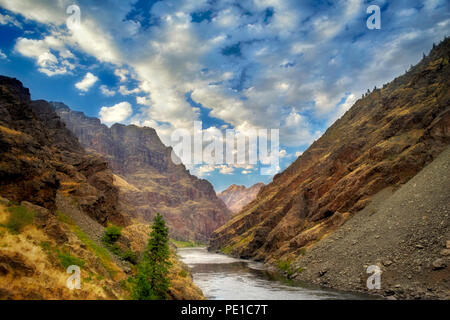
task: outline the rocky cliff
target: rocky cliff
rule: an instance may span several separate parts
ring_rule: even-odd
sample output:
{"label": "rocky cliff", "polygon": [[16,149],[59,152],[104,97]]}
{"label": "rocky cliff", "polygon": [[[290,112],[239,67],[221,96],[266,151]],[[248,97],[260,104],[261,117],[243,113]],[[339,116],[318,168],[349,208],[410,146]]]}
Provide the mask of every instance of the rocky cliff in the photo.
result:
{"label": "rocky cliff", "polygon": [[212,232],[226,222],[230,214],[224,203],[218,199],[212,186],[208,181],[197,178],[189,174],[184,165],[175,165],[170,158],[172,149],[163,145],[153,128],[142,128],[132,125],[126,126],[119,124],[115,124],[110,128],[101,124],[99,119],[87,117],[82,113],[73,111],[63,104],[59,103],[52,103],[53,107],[70,130],[76,135],[83,146],[94,153],[102,155],[108,162],[115,175],[115,183],[120,189],[119,197],[123,211],[142,221],[151,221],[156,212],[160,212],[164,217],[169,227],[172,237],[182,240],[193,240],[206,242]]}
{"label": "rocky cliff", "polygon": [[234,213],[238,212],[246,205],[255,199],[259,191],[264,185],[263,183],[258,183],[248,188],[242,185],[240,186],[234,184],[229,187],[225,190],[218,194],[218,197],[223,200],[229,209]]}
{"label": "rocky cliff", "polygon": [[83,211],[102,224],[109,222],[123,225],[126,219],[118,212],[118,190],[113,185],[113,176],[105,160],[97,156],[88,154],[79,143],[76,137],[68,130],[49,104],[45,101],[31,101],[29,92],[18,80],[0,76],[0,195],[17,202],[27,201],[54,211],[56,210],[56,193],[60,191],[79,205]]}
{"label": "rocky cliff", "polygon": [[450,40],[446,39],[418,64],[402,76],[358,100],[350,110],[330,127],[322,137],[311,145],[308,150],[283,172],[275,176],[272,183],[262,188],[257,198],[226,224],[213,233],[209,248],[242,257],[274,263],[298,257],[313,244],[326,237],[368,205],[375,194],[387,188],[397,188],[412,178],[446,148],[450,141],[450,92],[449,88],[450,70]]}

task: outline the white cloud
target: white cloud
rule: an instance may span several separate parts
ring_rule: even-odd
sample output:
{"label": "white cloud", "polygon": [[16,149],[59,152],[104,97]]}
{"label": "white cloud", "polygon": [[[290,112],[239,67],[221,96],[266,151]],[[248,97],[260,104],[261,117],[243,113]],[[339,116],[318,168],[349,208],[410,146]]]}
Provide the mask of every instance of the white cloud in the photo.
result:
{"label": "white cloud", "polygon": [[300,157],[303,153],[304,152],[297,152],[295,153],[296,157]]}
{"label": "white cloud", "polygon": [[233,174],[234,170],[234,167],[229,166],[225,165],[221,165],[220,167],[219,165],[219,172],[222,174],[228,175]]}
{"label": "white cloud", "polygon": [[129,74],[128,70],[124,69],[116,69],[114,72],[114,74],[118,77],[119,77],[120,82],[126,82],[128,78],[127,79],[128,72]]}
{"label": "white cloud", "polygon": [[105,85],[101,85],[100,88],[102,94],[109,97],[113,96],[117,93],[115,91],[111,90]]}
{"label": "white cloud", "polygon": [[102,107],[99,113],[100,120],[104,123],[110,124],[115,123],[121,122],[127,120],[131,115],[133,111],[132,110],[131,104],[127,102],[122,102],[110,107],[105,107],[107,106]]}
{"label": "white cloud", "polygon": [[196,174],[200,176],[206,176],[210,174],[210,173],[215,171],[215,167],[211,165],[203,165],[196,168],[193,170],[192,171]]}
{"label": "white cloud", "polygon": [[8,10],[22,14],[25,18],[43,23],[53,23],[59,25],[65,23],[67,17],[65,14],[65,9],[74,1],[66,0],[58,0],[57,2],[48,0],[43,1],[29,0],[0,0],[0,6]]}
{"label": "white cloud", "polygon": [[136,97],[136,102],[137,104],[150,106],[151,104],[151,100],[147,97],[144,96],[140,97],[138,97],[140,96]]}
{"label": "white cloud", "polygon": [[22,38],[18,38],[14,50],[24,56],[35,59],[39,71],[46,74],[48,76],[54,76],[69,73],[75,69],[75,58],[71,51],[67,49],[63,41],[57,37],[50,35],[41,40],[37,40]]}
{"label": "white cloud", "polygon": [[7,58],[6,54],[3,53],[1,49],[0,50],[0,60],[6,60]]}
{"label": "white cloud", "polygon": [[75,84],[75,87],[81,91],[84,92],[90,91],[88,90],[98,81],[98,77],[89,72],[88,72],[83,79],[79,82]]}
{"label": "white cloud", "polygon": [[119,87],[119,91],[122,95],[126,96],[124,95],[129,95],[136,94],[142,91],[138,88],[137,88],[130,90],[125,86],[121,86]]}
{"label": "white cloud", "polygon": [[15,18],[8,15],[4,15],[0,13],[0,25],[12,25],[19,28],[22,28],[22,24],[16,19]]}

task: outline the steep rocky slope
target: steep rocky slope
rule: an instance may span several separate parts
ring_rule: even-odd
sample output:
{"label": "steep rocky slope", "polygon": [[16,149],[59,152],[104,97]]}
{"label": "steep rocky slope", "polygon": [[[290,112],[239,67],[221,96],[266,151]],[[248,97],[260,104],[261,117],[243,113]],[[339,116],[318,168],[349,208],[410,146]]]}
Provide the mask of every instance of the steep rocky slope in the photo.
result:
{"label": "steep rocky slope", "polygon": [[299,256],[312,244],[328,235],[369,204],[373,195],[388,187],[398,187],[409,180],[446,148],[450,141],[450,92],[449,88],[450,70],[450,39],[446,39],[416,66],[404,75],[357,101],[351,109],[331,126],[321,138],[312,144],[308,150],[283,172],[275,176],[272,183],[262,188],[256,200],[248,205],[224,226],[215,231],[211,238],[210,248],[243,257],[274,263]]}
{"label": "steep rocky slope", "polygon": [[333,234],[309,248],[304,255],[292,262],[292,270],[304,270],[294,276],[299,279],[327,286],[349,290],[367,291],[366,281],[368,277],[366,270],[369,265],[377,265],[381,270],[381,289],[372,292],[401,299],[410,298],[433,298],[450,299],[450,146],[438,157],[398,190],[386,189],[374,196],[372,203],[352,218]]}
{"label": "steep rocky slope", "polygon": [[67,126],[79,139],[81,143],[86,149],[103,156],[108,162],[115,175],[115,183],[120,189],[119,197],[122,210],[141,221],[150,221],[156,212],[160,212],[164,217],[169,227],[172,237],[183,240],[207,241],[211,233],[226,222],[230,214],[224,203],[217,197],[212,186],[208,181],[196,178],[189,173],[183,165],[175,165],[171,159],[171,148],[165,147],[160,140],[155,130],[151,128],[142,128],[132,125],[127,126],[116,124],[110,128],[101,124],[99,119],[87,117],[82,113],[73,111],[63,104],[59,103],[51,103],[56,111]]}
{"label": "steep rocky slope", "polygon": [[118,190],[113,185],[113,174],[109,169],[106,162],[100,157],[88,154],[79,143],[77,139],[65,126],[49,104],[44,101],[31,101],[29,92],[18,80],[0,76],[0,195],[14,201],[28,201],[52,210],[56,210],[56,192],[60,191],[79,204],[83,211],[102,224],[109,222],[123,225],[126,219],[118,210]]}
{"label": "steep rocky slope", "polygon": [[255,199],[257,195],[260,190],[264,185],[263,183],[258,183],[248,188],[244,186],[232,185],[225,190],[218,194],[218,197],[223,200],[229,209],[234,213],[238,212],[246,205]]}

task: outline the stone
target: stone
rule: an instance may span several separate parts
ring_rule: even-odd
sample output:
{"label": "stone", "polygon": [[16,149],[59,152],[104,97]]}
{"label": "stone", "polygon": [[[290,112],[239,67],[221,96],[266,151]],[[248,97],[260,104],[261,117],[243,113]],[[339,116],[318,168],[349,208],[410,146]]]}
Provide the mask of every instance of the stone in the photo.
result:
{"label": "stone", "polygon": [[35,272],[34,268],[26,264],[25,259],[23,255],[19,253],[15,253],[1,252],[0,250],[0,274],[5,275],[11,273],[17,276],[24,276],[28,277],[33,276]]}
{"label": "stone", "polygon": [[390,267],[388,266],[392,265],[393,262],[390,260],[385,260],[384,262],[383,260],[383,265],[386,267]]}
{"label": "stone", "polygon": [[44,230],[46,234],[52,238],[59,244],[63,244],[67,242],[68,238],[65,232],[57,221],[53,220],[46,226]]}
{"label": "stone", "polygon": [[439,258],[439,259],[434,260],[432,264],[433,270],[439,270],[443,269],[447,267],[447,265],[445,261],[443,259]]}
{"label": "stone", "polygon": [[329,270],[322,270],[320,271],[319,272],[319,277],[321,277],[325,275],[328,271]]}
{"label": "stone", "polygon": [[450,249],[444,249],[440,251],[440,255],[445,256],[450,256]]}

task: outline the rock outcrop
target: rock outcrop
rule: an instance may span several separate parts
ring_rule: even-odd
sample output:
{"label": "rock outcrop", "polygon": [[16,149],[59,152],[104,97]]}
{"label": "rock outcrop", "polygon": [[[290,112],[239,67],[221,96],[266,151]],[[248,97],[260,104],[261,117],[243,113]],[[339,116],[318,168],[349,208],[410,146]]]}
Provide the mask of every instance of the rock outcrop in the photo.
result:
{"label": "rock outcrop", "polygon": [[125,225],[125,218],[118,210],[118,190],[113,184],[113,175],[104,159],[87,153],[79,143],[76,137],[68,130],[47,101],[32,101],[28,90],[18,80],[0,76],[0,195],[17,202],[26,201],[56,211],[56,193],[60,191],[79,205],[83,211],[102,224],[112,222],[121,225]]}
{"label": "rock outcrop", "polygon": [[132,125],[115,124],[109,128],[101,123],[99,119],[87,117],[83,113],[74,111],[60,103],[51,103],[55,110],[68,127],[78,138],[80,142],[85,148],[93,153],[103,156],[108,162],[115,176],[115,183],[120,189],[119,197],[122,210],[142,222],[149,222],[158,211],[163,215],[167,223],[172,237],[181,240],[192,240],[206,242],[213,231],[225,223],[231,214],[223,202],[218,198],[211,184],[207,181],[189,174],[184,165],[175,165],[171,159],[172,149],[163,145],[154,129],[145,127],[143,128]]}
{"label": "rock outcrop", "polygon": [[332,125],[320,139],[315,142],[288,169],[274,177],[273,182],[262,188],[256,199],[224,226],[215,231],[211,238],[210,248],[246,258],[252,258],[272,263],[282,260],[298,257],[314,243],[329,235],[370,203],[372,196],[387,188],[397,188],[408,181],[443,151],[450,144],[450,90],[449,86],[450,72],[450,39],[446,39],[416,66],[401,77],[357,101],[349,111]]}
{"label": "rock outcrop", "polygon": [[234,184],[229,187],[225,190],[218,194],[218,197],[223,200],[229,209],[234,213],[236,213],[242,210],[242,208],[255,199],[257,195],[260,190],[264,185],[263,183],[257,183],[250,187],[246,187],[242,185],[240,186]]}

